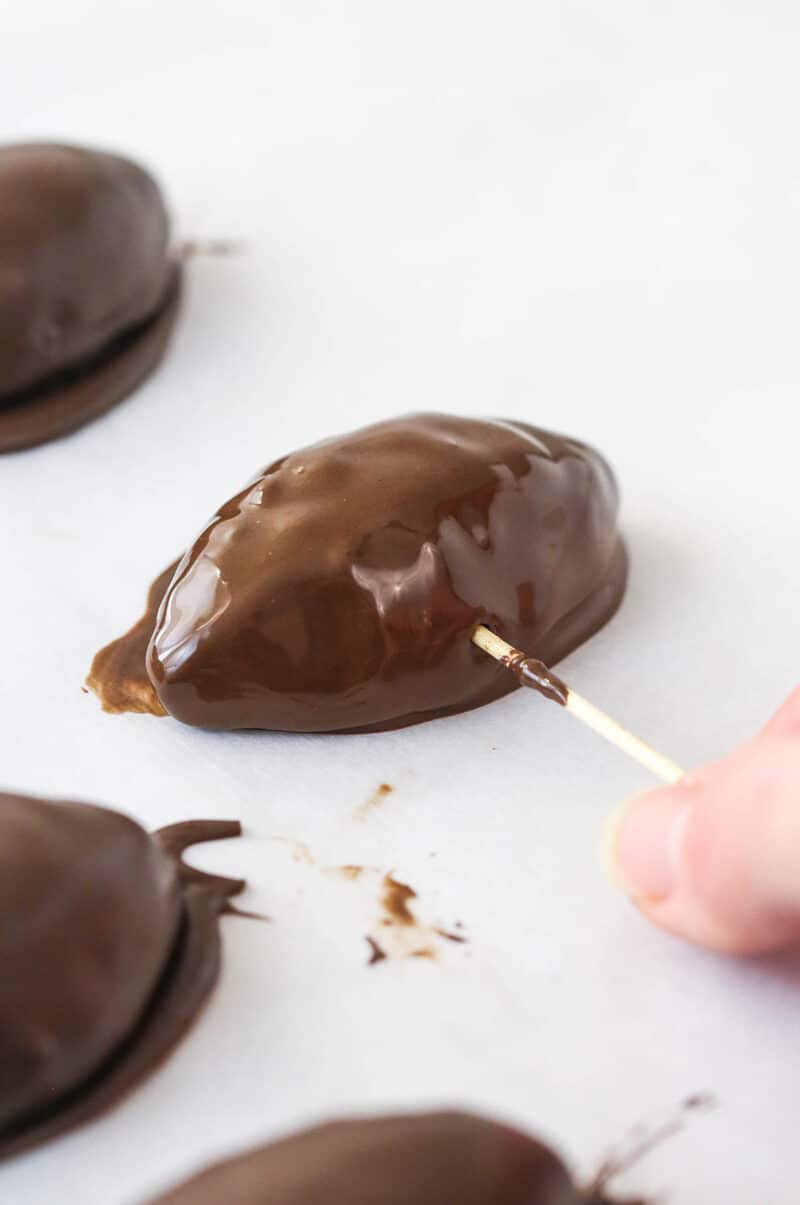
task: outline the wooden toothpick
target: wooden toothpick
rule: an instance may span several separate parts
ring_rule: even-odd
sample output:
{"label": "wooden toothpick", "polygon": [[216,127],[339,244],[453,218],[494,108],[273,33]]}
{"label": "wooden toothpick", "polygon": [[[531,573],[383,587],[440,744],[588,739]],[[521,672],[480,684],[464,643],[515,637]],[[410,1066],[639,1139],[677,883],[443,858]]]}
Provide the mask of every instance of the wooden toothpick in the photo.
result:
{"label": "wooden toothpick", "polygon": [[678,782],[685,772],[674,762],[637,737],[568,686],[541,662],[524,654],[481,624],[476,628],[472,638],[476,646],[515,673],[521,684],[529,686],[561,705],[574,716],[650,770],[655,776],[668,783]]}

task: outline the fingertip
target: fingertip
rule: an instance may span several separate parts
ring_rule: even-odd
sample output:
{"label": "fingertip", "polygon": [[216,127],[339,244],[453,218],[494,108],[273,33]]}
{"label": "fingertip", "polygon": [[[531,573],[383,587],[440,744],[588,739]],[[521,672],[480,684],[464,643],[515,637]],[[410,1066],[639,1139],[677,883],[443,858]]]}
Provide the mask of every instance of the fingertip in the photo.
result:
{"label": "fingertip", "polygon": [[794,736],[800,739],[800,686],[797,686],[790,694],[763,728],[762,735],[785,736]]}
{"label": "fingertip", "polygon": [[[796,785],[800,778],[800,742],[785,740],[785,726],[782,740],[756,739],[719,764],[706,766],[672,786],[652,790],[624,802],[608,819],[603,836],[603,862],[608,876],[654,924],[675,935],[718,952],[746,956],[785,947],[800,941],[800,876],[797,871],[800,848],[800,815]],[[800,694],[780,721],[793,723]]]}
{"label": "fingertip", "polygon": [[638,903],[647,905],[661,903],[671,895],[675,887],[681,840],[688,807],[687,793],[678,786],[654,789],[625,800],[612,813],[606,822],[601,843],[601,858],[608,879]]}
{"label": "fingertip", "polygon": [[746,927],[728,924],[718,916],[694,880],[693,828],[709,792],[703,772],[683,778],[677,785],[652,789],[623,801],[607,819],[602,842],[602,858],[607,878],[630,898],[641,914],[667,933],[715,951],[735,955],[753,952],[753,939]]}

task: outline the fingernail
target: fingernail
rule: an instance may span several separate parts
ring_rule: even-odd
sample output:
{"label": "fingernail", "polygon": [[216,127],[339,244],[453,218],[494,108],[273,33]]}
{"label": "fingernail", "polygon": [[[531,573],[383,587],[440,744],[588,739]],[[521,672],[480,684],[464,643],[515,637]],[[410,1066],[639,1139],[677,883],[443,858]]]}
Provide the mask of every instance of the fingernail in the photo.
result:
{"label": "fingernail", "polygon": [[625,801],[610,817],[605,829],[603,841],[603,860],[608,875],[615,884],[635,899],[657,904],[669,897],[675,886],[677,861],[687,807],[685,797],[671,789],[657,789]]}

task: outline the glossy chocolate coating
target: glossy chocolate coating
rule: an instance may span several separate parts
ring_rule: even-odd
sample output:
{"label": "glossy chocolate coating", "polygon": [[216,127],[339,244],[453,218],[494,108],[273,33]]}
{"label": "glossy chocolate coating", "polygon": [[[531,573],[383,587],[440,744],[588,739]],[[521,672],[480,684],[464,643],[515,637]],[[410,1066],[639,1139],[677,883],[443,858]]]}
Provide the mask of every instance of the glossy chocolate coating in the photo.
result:
{"label": "glossy chocolate coating", "polygon": [[104,710],[113,714],[129,712],[158,715],[167,714],[159,701],[146,670],[146,651],[153,632],[158,610],[178,566],[177,560],[161,573],[150,586],[144,615],[126,634],[99,650],[93,659],[86,683],[101,701]]}
{"label": "glossy chocolate coating", "polygon": [[591,1205],[601,1205],[601,1198],[584,1196],[575,1186],[559,1158],[545,1145],[520,1133],[476,1117],[451,1113],[335,1123],[310,1130],[212,1168],[151,1205],[286,1205],[432,1205]]}
{"label": "glossy chocolate coating", "polygon": [[0,147],[0,397],[26,389],[92,355],[126,329],[141,322],[155,311],[165,292],[170,270],[167,254],[169,227],[167,215],[154,179],[138,165],[114,155],[69,146],[32,144]]}
{"label": "glossy chocolate coating", "polygon": [[238,824],[205,822],[165,830],[154,838],[123,814],[85,804],[0,794],[0,1158],[26,1148],[101,1111],[159,1062],[185,1029],[215,981],[219,963],[216,917],[242,883],[203,874],[181,864],[179,855],[188,842],[238,834]]}
{"label": "glossy chocolate coating", "polygon": [[176,937],[180,916],[180,894],[174,865],[138,825],[119,813],[79,803],[59,803],[7,795],[0,797],[0,964],[4,970],[0,1003],[0,1128],[45,1104],[86,1078],[134,1026],[159,980]]}
{"label": "glossy chocolate coating", "polygon": [[615,612],[624,591],[627,558],[616,528],[617,492],[612,473],[600,455],[583,444],[523,424],[422,414],[378,424],[283,457],[223,506],[181,562],[162,603],[148,655],[148,670],[163,708],[184,722],[212,728],[323,731],[389,728],[477,706],[515,689],[514,677],[471,644],[475,624],[485,623],[509,642],[552,664],[597,630]]}
{"label": "glossy chocolate coating", "polygon": [[[177,267],[168,254],[169,220],[155,180],[139,166],[118,156],[72,146],[28,144],[0,147],[0,450],[9,450],[61,434],[98,413],[129,392],[159,359],[175,314],[160,323],[177,299]],[[108,366],[118,361],[116,374]]]}

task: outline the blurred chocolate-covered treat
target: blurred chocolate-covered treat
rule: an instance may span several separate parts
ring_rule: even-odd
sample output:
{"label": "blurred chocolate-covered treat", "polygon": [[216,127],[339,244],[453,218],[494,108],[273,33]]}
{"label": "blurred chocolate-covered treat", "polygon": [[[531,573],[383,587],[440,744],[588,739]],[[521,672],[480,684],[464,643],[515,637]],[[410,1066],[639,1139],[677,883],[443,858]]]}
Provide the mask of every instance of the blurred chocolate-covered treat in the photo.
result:
{"label": "blurred chocolate-covered treat", "polygon": [[0,794],[0,1158],[14,1154],[84,1121],[107,1107],[162,1060],[191,1022],[216,981],[220,962],[219,915],[244,883],[205,874],[182,864],[181,853],[191,843],[239,835],[240,825],[230,822],[200,821],[177,825],[150,836],[134,821],[115,811],[86,804]]}
{"label": "blurred chocolate-covered treat", "polygon": [[[617,490],[611,469],[588,445],[520,423],[421,414],[381,423],[285,456],[267,468],[219,510],[172,573],[167,571],[149,593],[148,614],[130,634],[98,653],[88,681],[108,710],[166,711],[186,723],[217,729],[267,729],[305,732],[391,728],[479,706],[517,687],[513,676],[474,647],[471,640],[476,624],[486,624],[511,643],[553,664],[589,637],[613,615],[624,593],[627,560],[617,528]],[[148,627],[152,633],[145,666],[141,652]]]}
{"label": "blurred chocolate-covered treat", "polygon": [[129,394],[156,366],[166,346],[177,313],[180,288],[180,266],[170,251],[169,221],[161,193],[152,176],[139,165],[116,155],[73,146],[34,143],[0,147],[0,452],[18,450],[58,437],[93,419]]}
{"label": "blurred chocolate-covered treat", "polygon": [[466,1114],[442,1113],[330,1124],[304,1132],[211,1168],[150,1205],[444,1205],[603,1205],[604,1198],[585,1194],[577,1189],[562,1162],[547,1146],[512,1129]]}

